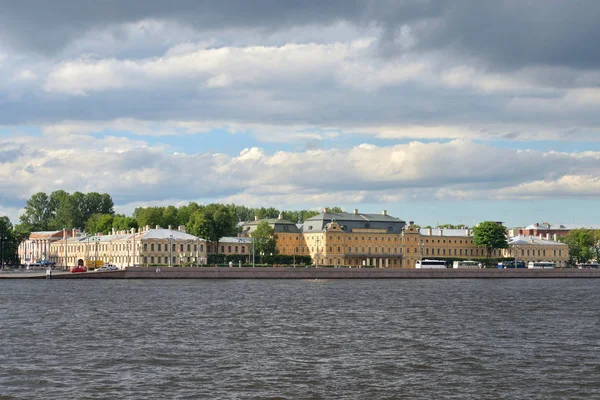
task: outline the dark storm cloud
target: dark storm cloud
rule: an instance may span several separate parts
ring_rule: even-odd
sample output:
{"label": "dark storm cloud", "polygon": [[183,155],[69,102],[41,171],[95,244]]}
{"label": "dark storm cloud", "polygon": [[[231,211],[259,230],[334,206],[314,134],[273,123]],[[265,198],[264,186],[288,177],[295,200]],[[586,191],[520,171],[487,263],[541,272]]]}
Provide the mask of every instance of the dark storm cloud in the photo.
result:
{"label": "dark storm cloud", "polygon": [[0,40],[10,46],[49,54],[58,50],[87,31],[96,28],[104,28],[115,24],[150,19],[174,21],[190,26],[200,31],[229,28],[252,28],[271,31],[306,25],[325,25],[340,21],[361,25],[373,24],[382,28],[380,47],[387,55],[397,54],[406,50],[395,44],[395,38],[403,24],[410,25],[417,40],[412,50],[448,49],[479,58],[493,68],[516,68],[529,65],[554,65],[581,68],[596,68],[600,63],[600,52],[594,50],[600,38],[600,26],[597,22],[600,11],[600,2],[593,0],[516,0],[498,1],[458,0],[454,1],[438,0],[389,1],[309,0],[296,1],[264,0],[247,1],[243,0],[219,1],[181,0],[173,3],[160,0],[132,1],[59,0],[51,2],[44,0],[25,0],[17,2],[3,0],[0,4]]}

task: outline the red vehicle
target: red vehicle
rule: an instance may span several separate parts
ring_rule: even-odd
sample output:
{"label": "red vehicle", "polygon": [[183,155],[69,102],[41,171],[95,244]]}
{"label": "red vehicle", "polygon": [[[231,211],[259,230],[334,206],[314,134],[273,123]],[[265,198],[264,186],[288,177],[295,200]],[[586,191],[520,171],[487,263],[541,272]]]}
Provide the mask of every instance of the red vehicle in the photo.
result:
{"label": "red vehicle", "polygon": [[86,272],[87,269],[83,266],[75,266],[70,269],[71,274],[72,273],[75,273]]}

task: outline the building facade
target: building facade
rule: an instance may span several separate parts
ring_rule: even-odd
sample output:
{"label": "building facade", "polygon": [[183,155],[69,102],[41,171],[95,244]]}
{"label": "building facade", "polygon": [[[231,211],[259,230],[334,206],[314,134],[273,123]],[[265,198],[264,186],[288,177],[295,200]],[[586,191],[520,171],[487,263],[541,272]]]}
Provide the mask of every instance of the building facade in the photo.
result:
{"label": "building facade", "polygon": [[303,224],[297,224],[280,219],[257,220],[244,224],[243,233],[252,237],[252,233],[261,222],[265,221],[274,229],[277,236],[277,250],[280,254],[291,255],[306,255],[312,257],[316,266],[346,266],[393,267],[398,268],[402,266],[401,234],[406,221],[388,215],[386,209],[380,214],[369,214],[359,213],[357,208],[353,213],[333,213],[325,208],[322,213],[306,220]]}
{"label": "building facade", "polygon": [[94,266],[99,263],[116,265],[122,267],[146,265],[182,266],[204,264],[207,256],[205,241],[195,236],[187,234],[184,227],[180,227],[176,230],[170,229],[164,229],[158,226],[154,230],[147,226],[140,230],[120,231],[105,235],[100,234],[92,235],[79,234],[54,241],[49,245],[49,261],[55,261],[57,265],[70,267],[78,264],[78,260],[82,260],[86,267]]}
{"label": "building facade", "polygon": [[[422,259],[452,258],[469,260],[475,258],[483,258],[488,255],[485,247],[477,246],[474,242],[472,229],[420,229],[411,222],[405,229],[403,233],[403,268],[414,268],[417,260]],[[508,239],[508,249],[494,249],[490,256],[494,258],[514,258],[516,253],[517,259],[525,262],[534,261],[542,261],[555,262],[558,267],[565,267],[569,258],[567,245],[541,236],[535,237],[531,236],[519,236]]]}
{"label": "building facade", "polygon": [[584,226],[580,224],[551,224],[547,222],[543,222],[541,223],[535,223],[516,230],[516,236],[528,236],[539,237],[540,235],[547,240],[553,239],[554,241],[558,237],[566,236],[570,231],[578,229],[585,229],[600,230],[600,226],[596,225],[592,225]]}

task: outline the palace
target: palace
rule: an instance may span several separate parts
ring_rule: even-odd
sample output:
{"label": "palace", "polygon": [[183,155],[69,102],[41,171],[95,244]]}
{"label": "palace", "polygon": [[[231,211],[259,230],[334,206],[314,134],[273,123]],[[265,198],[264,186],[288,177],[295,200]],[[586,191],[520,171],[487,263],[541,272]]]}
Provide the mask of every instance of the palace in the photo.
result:
{"label": "palace", "polygon": [[[183,266],[208,264],[208,255],[217,254],[236,257],[239,262],[248,263],[252,261],[252,235],[260,224],[265,222],[273,229],[276,236],[276,252],[283,255],[298,256],[310,256],[316,266],[331,266],[395,268],[414,268],[418,259],[463,259],[484,258],[487,254],[486,249],[475,244],[472,229],[420,229],[411,221],[408,225],[401,219],[388,215],[385,209],[379,214],[359,213],[357,208],[353,213],[334,213],[325,208],[321,213],[298,224],[279,218],[256,220],[241,224],[241,232],[238,237],[223,237],[215,244],[187,233],[183,225],[176,229],[146,226],[138,230],[122,231],[113,231],[108,235],[85,235],[75,231],[34,232],[19,247],[20,260],[48,260],[60,265],[76,265],[78,260],[83,260],[86,266],[100,263],[109,263],[121,266],[152,265]],[[522,261],[553,261],[558,266],[565,266],[569,258],[567,245],[541,236],[520,236],[509,238],[509,248],[494,250],[490,255],[494,258],[517,258]]]}

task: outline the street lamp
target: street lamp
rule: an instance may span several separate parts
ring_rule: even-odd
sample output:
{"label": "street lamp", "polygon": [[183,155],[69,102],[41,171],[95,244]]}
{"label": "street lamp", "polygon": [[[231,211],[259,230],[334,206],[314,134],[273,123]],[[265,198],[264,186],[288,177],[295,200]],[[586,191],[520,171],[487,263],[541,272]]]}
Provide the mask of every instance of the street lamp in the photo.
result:
{"label": "street lamp", "polygon": [[100,237],[96,236],[91,240],[95,242],[95,253],[94,268],[96,268],[98,259],[98,247],[100,239]]}
{"label": "street lamp", "polygon": [[316,241],[316,255],[315,268],[318,268],[319,256],[319,239],[317,236]]}
{"label": "street lamp", "polygon": [[173,234],[169,235],[169,259],[168,266],[169,268],[172,267],[172,244]]}
{"label": "street lamp", "polygon": [[4,268],[4,260],[3,245],[7,240],[8,242],[8,236],[4,235],[6,234],[1,234],[0,237],[0,268]]}

